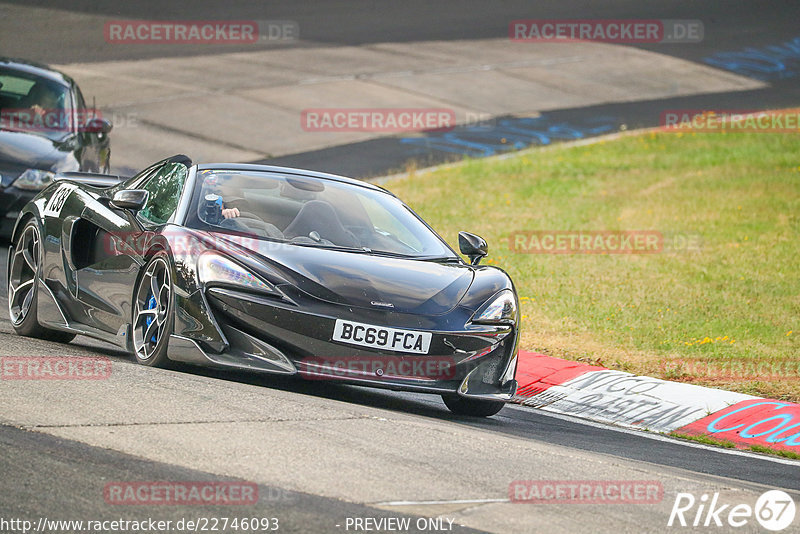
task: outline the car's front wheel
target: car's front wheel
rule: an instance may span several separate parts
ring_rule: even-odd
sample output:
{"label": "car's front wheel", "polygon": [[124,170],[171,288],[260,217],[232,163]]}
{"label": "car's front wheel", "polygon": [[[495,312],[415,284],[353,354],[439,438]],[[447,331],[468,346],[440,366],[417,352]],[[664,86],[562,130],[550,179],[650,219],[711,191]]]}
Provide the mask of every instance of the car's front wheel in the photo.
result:
{"label": "car's front wheel", "polygon": [[166,355],[173,323],[173,295],[172,272],[168,255],[164,252],[158,252],[149,261],[137,285],[133,298],[133,347],[136,360],[140,364],[157,367],[171,367],[171,362]]}
{"label": "car's front wheel", "polygon": [[12,245],[9,251],[8,282],[8,301],[10,321],[14,330],[19,335],[66,343],[74,338],[76,334],[48,329],[39,324],[37,314],[38,298],[37,300],[38,286],[37,281],[40,272],[42,257],[40,233],[35,220],[30,220],[23,228],[18,238]]}
{"label": "car's front wheel", "polygon": [[456,414],[480,417],[488,417],[497,414],[506,404],[502,401],[496,401],[466,398],[455,394],[441,396],[443,400],[450,411]]}

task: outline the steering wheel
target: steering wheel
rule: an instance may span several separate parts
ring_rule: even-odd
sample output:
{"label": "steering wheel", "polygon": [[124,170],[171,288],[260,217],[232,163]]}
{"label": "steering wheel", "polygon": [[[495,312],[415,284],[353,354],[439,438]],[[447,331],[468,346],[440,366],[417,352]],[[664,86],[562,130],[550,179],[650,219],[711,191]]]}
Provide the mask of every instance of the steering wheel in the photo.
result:
{"label": "steering wheel", "polygon": [[252,219],[264,222],[262,218],[251,212],[245,211],[241,211],[240,209],[240,215],[236,218],[243,219],[241,218]]}
{"label": "steering wheel", "polygon": [[225,219],[219,223],[220,227],[260,236],[284,239],[283,233],[275,226],[262,220],[256,216],[248,212],[242,212],[239,217]]}

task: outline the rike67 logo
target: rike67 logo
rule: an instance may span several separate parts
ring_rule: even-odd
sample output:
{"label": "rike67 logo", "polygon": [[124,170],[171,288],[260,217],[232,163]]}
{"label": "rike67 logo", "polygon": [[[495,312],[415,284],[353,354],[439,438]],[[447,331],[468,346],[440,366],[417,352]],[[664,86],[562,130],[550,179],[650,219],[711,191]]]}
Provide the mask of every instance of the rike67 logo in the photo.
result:
{"label": "rike67 logo", "polygon": [[674,526],[711,527],[742,527],[749,524],[753,518],[764,528],[774,532],[781,531],[792,525],[795,517],[796,507],[794,500],[786,492],[779,490],[770,490],[761,495],[756,502],[754,507],[744,503],[734,504],[720,502],[720,496],[718,491],[711,496],[703,493],[698,500],[692,493],[678,493],[667,524],[670,527]]}

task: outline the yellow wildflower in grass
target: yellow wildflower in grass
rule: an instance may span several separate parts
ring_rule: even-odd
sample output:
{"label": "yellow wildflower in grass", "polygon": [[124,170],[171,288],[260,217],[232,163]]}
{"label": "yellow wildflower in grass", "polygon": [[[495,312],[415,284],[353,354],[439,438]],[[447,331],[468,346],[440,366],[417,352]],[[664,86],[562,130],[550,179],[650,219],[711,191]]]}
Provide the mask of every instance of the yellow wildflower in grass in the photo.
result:
{"label": "yellow wildflower in grass", "polygon": [[[719,342],[723,342],[728,340],[728,335],[724,336],[718,336],[715,338],[713,338],[706,336],[702,338],[693,338],[687,341],[683,341],[683,345],[688,346],[702,345],[710,343],[713,344]],[[736,340],[732,340],[731,344]],[[676,342],[680,342],[677,339]]]}

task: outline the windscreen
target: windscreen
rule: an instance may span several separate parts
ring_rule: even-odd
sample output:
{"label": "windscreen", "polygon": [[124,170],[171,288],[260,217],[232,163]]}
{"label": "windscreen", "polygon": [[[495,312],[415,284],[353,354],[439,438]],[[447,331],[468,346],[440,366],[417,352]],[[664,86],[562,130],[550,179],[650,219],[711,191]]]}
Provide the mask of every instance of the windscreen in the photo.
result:
{"label": "windscreen", "polygon": [[74,129],[72,109],[68,87],[35,75],[10,69],[0,68],[0,129],[32,133],[44,136],[54,140],[63,137]]}
{"label": "windscreen", "polygon": [[345,183],[303,176],[265,172],[216,170],[202,170],[198,174],[195,194],[196,218],[192,218],[188,225],[200,229],[238,232],[260,238],[304,246],[312,246],[354,251],[380,253],[419,258],[455,258],[454,253],[403,203],[387,193]]}

